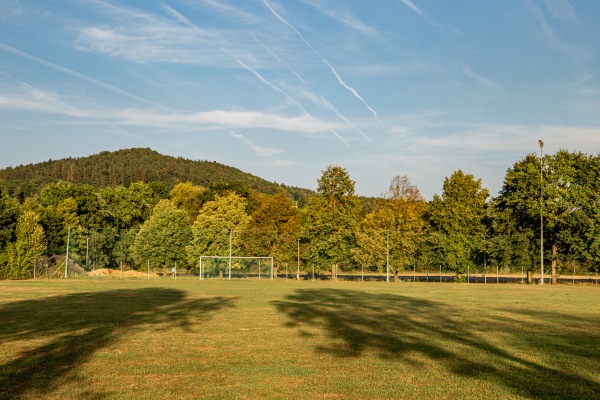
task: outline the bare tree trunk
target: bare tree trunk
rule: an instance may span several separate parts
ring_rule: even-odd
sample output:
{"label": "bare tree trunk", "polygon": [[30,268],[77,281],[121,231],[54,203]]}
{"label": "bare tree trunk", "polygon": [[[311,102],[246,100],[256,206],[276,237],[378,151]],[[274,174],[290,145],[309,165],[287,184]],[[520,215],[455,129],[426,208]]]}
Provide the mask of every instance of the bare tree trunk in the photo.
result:
{"label": "bare tree trunk", "polygon": [[556,265],[557,245],[553,243],[552,247],[552,251],[551,272],[551,277],[552,275],[551,281],[552,285],[553,285],[557,284]]}
{"label": "bare tree trunk", "polygon": [[337,265],[335,262],[333,265],[332,263],[331,276],[331,280],[333,281],[337,281]]}

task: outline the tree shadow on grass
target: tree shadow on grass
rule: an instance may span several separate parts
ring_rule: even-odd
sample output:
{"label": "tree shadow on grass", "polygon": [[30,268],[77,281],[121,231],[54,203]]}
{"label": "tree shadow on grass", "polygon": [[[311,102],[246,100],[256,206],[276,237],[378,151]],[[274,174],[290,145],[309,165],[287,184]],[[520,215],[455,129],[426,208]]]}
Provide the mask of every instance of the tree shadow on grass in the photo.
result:
{"label": "tree shadow on grass", "polygon": [[[598,319],[585,319],[554,312],[532,313],[521,310],[484,310],[476,314],[442,303],[393,294],[375,294],[343,289],[310,289],[297,291],[274,305],[290,317],[290,327],[297,327],[302,335],[309,335],[317,329],[328,337],[327,343],[317,346],[316,351],[340,357],[361,357],[372,351],[382,358],[407,364],[417,368],[431,362],[443,367],[458,377],[470,377],[478,380],[498,382],[512,390],[515,394],[534,399],[598,399],[600,394],[600,381],[598,373],[600,344],[599,323]],[[566,360],[569,365],[563,365],[560,360]]]}
{"label": "tree shadow on grass", "polygon": [[[141,330],[166,330],[174,327],[189,331],[200,320],[206,319],[222,308],[232,306],[232,299],[218,297],[189,300],[183,291],[163,288],[146,288],[131,290],[118,290],[83,293],[14,302],[0,306],[0,346],[8,348],[19,340],[30,346],[0,366],[0,399],[15,399],[23,396],[44,397],[67,383],[83,382],[83,378],[78,373],[78,369],[97,351],[108,346],[121,336],[134,334]],[[90,399],[106,398],[105,394],[89,390],[81,396]]]}

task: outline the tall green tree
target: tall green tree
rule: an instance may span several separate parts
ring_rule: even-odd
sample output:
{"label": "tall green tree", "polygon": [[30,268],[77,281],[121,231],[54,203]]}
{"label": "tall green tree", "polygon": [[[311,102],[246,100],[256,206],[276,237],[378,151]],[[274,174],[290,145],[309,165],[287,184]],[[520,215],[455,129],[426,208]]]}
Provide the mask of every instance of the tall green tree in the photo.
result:
{"label": "tall green tree", "polygon": [[46,241],[43,229],[39,222],[40,220],[38,215],[31,211],[25,211],[19,217],[16,227],[16,239],[14,243],[10,243],[8,249],[8,270],[7,277],[11,279],[23,279],[30,278],[33,274],[34,264],[38,259],[46,250]]}
{"label": "tall green tree", "polygon": [[2,185],[0,180],[0,252],[1,254],[9,242],[13,241],[14,237],[14,233],[19,214],[19,209],[16,201],[10,198],[6,189]]}
{"label": "tall green tree", "polygon": [[539,240],[536,240],[536,235],[538,231],[530,226],[520,224],[518,218],[512,209],[503,209],[499,204],[498,198],[497,198],[488,203],[487,214],[487,221],[489,228],[489,237],[485,242],[485,254],[487,255],[490,265],[509,272],[518,272],[527,271],[527,281],[531,283],[531,277],[532,267],[535,265],[536,259],[539,263]]}
{"label": "tall green tree", "polygon": [[129,230],[140,225],[147,220],[148,220],[156,204],[161,200],[165,199],[164,194],[157,193],[154,189],[152,185],[141,182],[133,182],[129,187],[121,186],[104,188],[99,192],[99,196],[101,208],[101,214],[103,218],[101,225],[118,229]]}
{"label": "tall green tree", "polygon": [[19,214],[19,208],[17,202],[10,198],[7,191],[3,186],[0,180],[0,279],[7,276],[8,272],[8,245],[13,242],[15,237],[15,230]]}
{"label": "tall green tree", "polygon": [[154,208],[151,217],[143,224],[135,238],[132,249],[133,257],[138,266],[144,267],[148,261],[153,266],[174,266],[175,262],[184,268],[187,264],[187,258],[185,250],[191,239],[191,230],[188,217],[185,211],[177,209],[171,201],[166,199],[160,201]]}
{"label": "tall green tree", "polygon": [[600,214],[600,157],[562,150],[553,155],[546,155],[542,161],[533,154],[528,155],[507,171],[503,187],[497,201],[499,207],[503,210],[510,210],[519,225],[535,233],[536,247],[540,247],[540,217],[544,218],[544,237],[545,259],[551,262],[553,284],[557,277],[556,262],[561,258],[572,258],[590,267],[600,261],[600,237],[598,221]]}
{"label": "tall green tree", "polygon": [[240,248],[240,239],[250,219],[246,212],[247,202],[245,198],[234,192],[225,192],[225,195],[216,195],[214,200],[206,202],[201,209],[192,227],[193,238],[187,249],[188,257],[190,264],[197,264],[200,256],[228,256],[231,247],[233,252],[237,252]]}
{"label": "tall green tree", "polygon": [[339,266],[349,265],[352,259],[351,249],[356,247],[356,231],[361,219],[362,207],[361,202],[355,194],[355,183],[344,168],[336,166],[329,166],[318,180],[317,194],[311,197],[302,211],[304,236],[307,242],[307,257],[309,261],[318,265],[324,265],[331,266],[332,277],[334,277]]}
{"label": "tall green tree", "polygon": [[487,235],[485,220],[486,212],[486,201],[489,195],[488,190],[482,187],[481,179],[477,179],[472,175],[458,170],[444,180],[442,196],[435,195],[432,201],[428,204],[425,216],[428,227],[428,235],[425,249],[428,259],[459,275],[464,274],[470,268],[475,267],[478,254],[481,249],[480,245]]}

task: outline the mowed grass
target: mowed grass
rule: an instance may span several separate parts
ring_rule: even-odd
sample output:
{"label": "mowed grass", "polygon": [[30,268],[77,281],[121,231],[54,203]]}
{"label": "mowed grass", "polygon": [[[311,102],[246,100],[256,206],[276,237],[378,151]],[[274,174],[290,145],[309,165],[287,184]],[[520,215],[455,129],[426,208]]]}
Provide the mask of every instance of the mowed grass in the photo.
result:
{"label": "mowed grass", "polygon": [[98,279],[12,282],[0,282],[0,399],[411,399],[470,398],[493,399],[596,399],[600,397],[600,286],[536,286],[421,283],[254,281],[142,280]]}

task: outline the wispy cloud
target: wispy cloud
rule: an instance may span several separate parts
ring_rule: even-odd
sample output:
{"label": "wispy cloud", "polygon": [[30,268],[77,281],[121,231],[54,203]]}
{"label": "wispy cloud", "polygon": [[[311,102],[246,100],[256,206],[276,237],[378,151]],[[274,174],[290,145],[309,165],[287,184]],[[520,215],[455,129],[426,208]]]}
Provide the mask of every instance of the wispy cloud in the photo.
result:
{"label": "wispy cloud", "polygon": [[184,114],[160,113],[150,110],[128,108],[117,113],[116,118],[121,124],[140,126],[150,126],[175,129],[183,128],[200,130],[209,128],[210,129],[235,128],[279,130],[304,134],[314,134],[327,132],[329,129],[338,127],[338,124],[320,120],[308,115],[292,116],[256,111],[241,111],[219,110]]}
{"label": "wispy cloud", "polygon": [[404,5],[410,9],[415,13],[435,27],[443,31],[448,31],[461,36],[465,36],[465,34],[453,28],[447,27],[442,25],[432,18],[429,14],[419,7],[414,4],[412,0],[400,0]]}
{"label": "wispy cloud", "polygon": [[578,68],[582,68],[584,60],[588,59],[590,56],[590,51],[583,46],[571,44],[566,42],[561,38],[545,16],[543,11],[538,7],[536,3],[531,0],[522,0],[526,6],[526,7],[535,18],[539,24],[540,30],[539,32],[541,36],[548,45],[562,53],[575,63]]}
{"label": "wispy cloud", "polygon": [[340,24],[350,28],[363,34],[372,37],[379,37],[380,35],[377,29],[362,22],[348,11],[342,8],[340,4],[318,0],[303,0],[303,2],[323,14],[334,20]]}
{"label": "wispy cloud", "polygon": [[35,112],[58,115],[84,120],[94,120],[108,126],[119,133],[132,138],[141,139],[141,137],[132,133],[110,121],[110,119],[104,110],[94,110],[77,107],[62,100],[60,96],[56,94],[43,91],[22,82],[23,90],[12,93],[8,96],[0,95],[0,109],[5,109],[15,111]]}
{"label": "wispy cloud", "polygon": [[[140,64],[160,63],[165,64],[184,64],[223,68],[232,67],[232,59],[221,49],[226,49],[228,52],[251,57],[256,53],[257,46],[245,40],[245,34],[239,30],[230,30],[223,28],[199,27],[166,2],[159,5],[166,15],[158,14],[106,2],[93,1],[96,10],[107,15],[107,22],[76,26],[73,30],[77,33],[76,44],[78,50],[103,54]],[[266,60],[259,58],[255,62],[260,65],[267,65]]]}
{"label": "wispy cloud", "polygon": [[230,5],[222,1],[208,0],[201,0],[205,4],[225,15],[229,18],[233,19],[240,23],[249,24],[259,24],[264,22],[264,20],[258,16],[252,13],[247,12],[236,7]]}
{"label": "wispy cloud", "polygon": [[403,3],[413,11],[422,17],[423,17],[429,20],[429,18],[425,12],[415,5],[413,4],[411,0],[401,0],[402,2]]}
{"label": "wispy cloud", "polygon": [[568,22],[579,23],[579,19],[573,6],[566,0],[545,0],[545,3],[552,16],[557,19],[564,22]]}
{"label": "wispy cloud", "polygon": [[463,74],[468,77],[473,79],[482,85],[492,90],[495,94],[499,95],[503,93],[502,87],[488,78],[476,73],[472,68],[468,66],[463,66]]}
{"label": "wispy cloud", "polygon": [[283,151],[279,149],[260,146],[256,144],[245,136],[234,131],[230,131],[230,137],[243,143],[247,147],[251,149],[254,153],[256,155],[260,157],[272,157],[283,152]]}
{"label": "wispy cloud", "polygon": [[184,24],[192,27],[197,28],[196,26],[191,23],[188,19],[172,7],[167,4],[163,3],[160,3],[160,7],[167,13],[173,16],[175,19]]}
{"label": "wispy cloud", "polygon": [[343,125],[318,119],[309,115],[292,116],[258,111],[241,111],[219,110],[191,113],[180,113],[170,112],[153,108],[146,109],[134,108],[117,109],[97,106],[93,104],[74,106],[57,94],[39,90],[23,83],[21,90],[15,90],[7,94],[0,94],[0,109],[15,111],[37,112],[65,116],[80,119],[95,119],[116,129],[127,135],[135,136],[122,127],[127,126],[143,127],[157,130],[184,131],[218,130],[235,128],[246,129],[281,130],[306,135],[322,134],[344,126]]}
{"label": "wispy cloud", "polygon": [[124,96],[143,103],[154,106],[160,109],[169,111],[167,108],[143,98],[111,85],[107,84],[82,73],[76,71],[50,62],[0,42],[0,50],[10,53],[29,60],[57,71],[90,83],[96,86]]}

